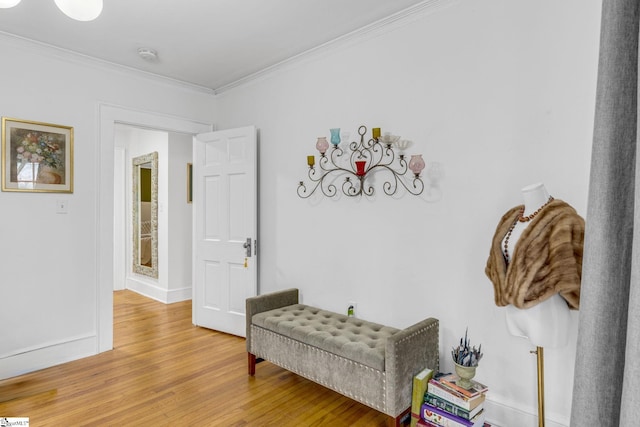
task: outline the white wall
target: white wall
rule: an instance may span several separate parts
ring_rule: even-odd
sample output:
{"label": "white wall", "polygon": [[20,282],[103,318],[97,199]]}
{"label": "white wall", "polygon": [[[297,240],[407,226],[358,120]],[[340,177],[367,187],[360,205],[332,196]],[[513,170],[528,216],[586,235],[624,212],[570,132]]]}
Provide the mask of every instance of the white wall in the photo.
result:
{"label": "white wall", "polygon": [[[217,96],[219,113],[216,125],[221,129],[253,124],[259,128],[260,182],[260,293],[293,286],[300,288],[303,302],[343,312],[349,301],[357,301],[359,316],[403,328],[429,315],[440,319],[441,370],[453,370],[449,352],[468,326],[473,344],[482,344],[485,354],[476,378],[490,385],[488,419],[501,426],[537,426],[536,357],[528,353],[535,348],[526,340],[508,335],[502,309],[495,306],[492,285],[483,273],[493,233],[502,214],[522,201],[520,188],[542,180],[554,197],[566,200],[585,216],[596,81],[600,2],[593,0],[518,2],[506,0],[463,0],[368,33],[282,66],[279,71]],[[349,130],[353,136],[360,124],[389,131],[415,141],[414,152],[423,152],[425,160],[442,162],[445,177],[441,183],[442,199],[434,203],[412,196],[389,198],[379,193],[375,198],[301,200],[296,194],[297,182],[307,176],[306,155],[315,153],[314,141],[334,126]],[[571,344],[561,349],[545,350],[547,426],[569,425],[578,312],[572,313]]]}
{"label": "white wall", "polygon": [[173,302],[190,299],[192,295],[192,204],[188,203],[186,195],[187,185],[187,163],[192,163],[192,136],[188,135],[169,133],[169,139],[168,198],[168,231],[169,235],[168,256],[167,262],[170,268],[168,275],[168,302]]}
{"label": "white wall", "polygon": [[[110,261],[112,257],[110,239],[102,239],[103,248],[98,247],[100,233],[113,229],[112,214],[102,215],[107,221],[99,224],[100,208],[112,209],[112,194],[103,195],[99,180],[104,166],[112,167],[103,173],[113,179],[112,159],[104,159],[98,141],[101,132],[99,116],[100,105],[116,105],[136,111],[153,112],[168,118],[178,117],[201,122],[210,122],[215,114],[214,101],[210,93],[95,62],[0,34],[0,50],[3,56],[3,88],[0,100],[0,116],[74,126],[74,194],[14,193],[0,192],[0,234],[4,243],[0,248],[0,269],[2,276],[0,287],[0,335],[2,342],[0,353],[0,379],[96,353],[99,349],[98,319],[110,317],[109,306],[101,314],[98,309],[99,284],[102,276],[111,277],[113,273],[98,266],[105,260]],[[68,200],[68,214],[56,214],[56,201],[60,199]],[[108,146],[113,141],[102,141]],[[105,342],[110,342],[107,332]]]}

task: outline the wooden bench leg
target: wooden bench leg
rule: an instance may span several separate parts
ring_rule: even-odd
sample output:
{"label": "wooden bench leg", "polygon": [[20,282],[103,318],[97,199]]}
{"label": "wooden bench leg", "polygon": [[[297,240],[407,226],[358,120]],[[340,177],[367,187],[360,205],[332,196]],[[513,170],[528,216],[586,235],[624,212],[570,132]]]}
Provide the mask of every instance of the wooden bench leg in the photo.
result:
{"label": "wooden bench leg", "polygon": [[248,375],[252,376],[256,375],[255,374],[256,357],[254,354],[248,353]]}
{"label": "wooden bench leg", "polygon": [[396,417],[389,416],[388,421],[388,426],[391,427],[399,427],[410,424],[410,414],[411,408],[409,407],[404,411]]}

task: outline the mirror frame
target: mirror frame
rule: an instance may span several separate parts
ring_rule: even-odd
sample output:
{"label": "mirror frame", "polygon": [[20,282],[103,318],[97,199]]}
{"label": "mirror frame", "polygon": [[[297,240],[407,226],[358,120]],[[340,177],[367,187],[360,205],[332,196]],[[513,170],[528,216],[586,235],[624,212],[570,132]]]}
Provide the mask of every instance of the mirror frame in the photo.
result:
{"label": "mirror frame", "polygon": [[[133,272],[156,278],[158,278],[158,152],[153,152],[148,154],[136,157],[132,159],[132,221],[133,231],[132,260]],[[151,162],[151,248],[152,266],[148,267],[140,263],[140,174],[140,166]]]}

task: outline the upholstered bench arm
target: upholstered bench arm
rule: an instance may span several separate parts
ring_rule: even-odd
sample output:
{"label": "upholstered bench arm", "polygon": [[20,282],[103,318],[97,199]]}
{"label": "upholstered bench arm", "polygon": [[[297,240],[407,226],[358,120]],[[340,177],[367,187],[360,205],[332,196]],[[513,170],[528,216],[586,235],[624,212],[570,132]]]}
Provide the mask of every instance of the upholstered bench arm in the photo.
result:
{"label": "upholstered bench arm", "polygon": [[296,304],[299,302],[299,294],[298,289],[292,288],[246,299],[246,347],[248,352],[250,352],[251,346],[251,328],[252,318],[255,314],[271,310],[278,308]]}
{"label": "upholstered bench arm", "polygon": [[439,367],[439,321],[434,318],[428,318],[387,338],[385,352],[385,361],[387,382],[385,391],[390,408],[389,413],[396,414],[406,408],[407,402],[411,402],[411,395],[412,387],[407,385],[413,383],[413,376],[425,368],[430,368],[436,371]]}

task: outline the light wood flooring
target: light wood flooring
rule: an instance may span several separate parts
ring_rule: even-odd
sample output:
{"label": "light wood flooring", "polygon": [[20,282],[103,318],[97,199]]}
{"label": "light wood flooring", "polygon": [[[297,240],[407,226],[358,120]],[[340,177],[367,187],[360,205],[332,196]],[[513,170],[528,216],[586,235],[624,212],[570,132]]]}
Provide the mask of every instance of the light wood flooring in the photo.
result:
{"label": "light wood flooring", "polygon": [[114,350],[76,361],[10,379],[0,381],[0,417],[29,417],[31,427],[52,426],[334,426],[386,426],[387,416],[267,362],[258,364],[255,377],[247,376],[247,359],[244,339],[191,325],[191,301],[165,305],[129,291],[119,291],[114,293]]}

